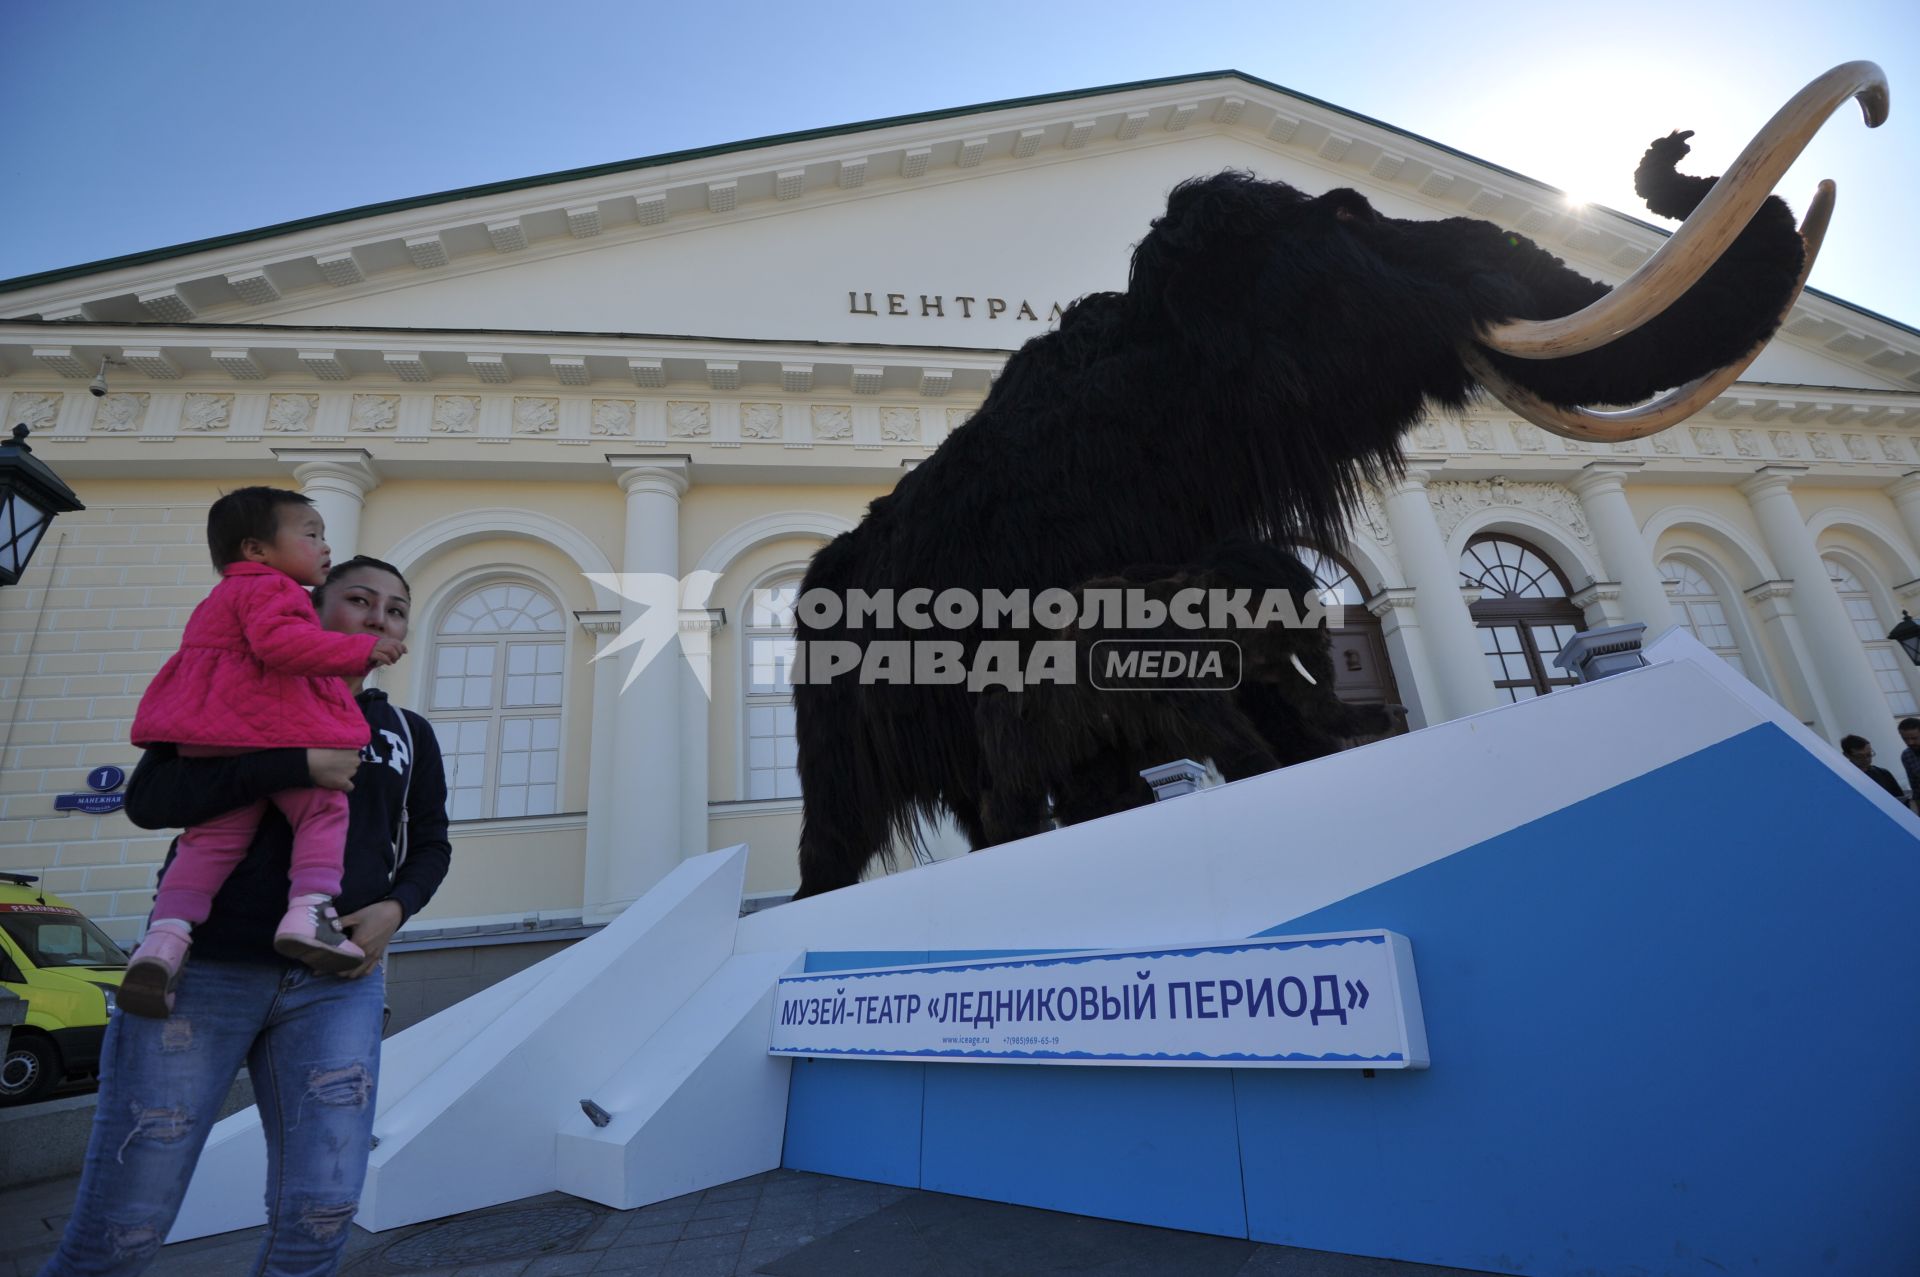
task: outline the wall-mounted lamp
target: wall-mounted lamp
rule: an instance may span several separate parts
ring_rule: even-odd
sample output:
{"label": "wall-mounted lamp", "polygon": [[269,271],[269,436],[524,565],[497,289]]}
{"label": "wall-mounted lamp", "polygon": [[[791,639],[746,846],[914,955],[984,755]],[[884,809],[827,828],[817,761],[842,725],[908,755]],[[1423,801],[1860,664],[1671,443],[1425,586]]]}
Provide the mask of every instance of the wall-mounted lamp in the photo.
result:
{"label": "wall-mounted lamp", "polygon": [[109,364],[118,364],[122,362],[103,355],[99,371],[90,382],[88,388],[90,393],[97,398],[104,397],[109,390],[106,374],[106,369]]}
{"label": "wall-mounted lamp", "polygon": [[1903,610],[1902,619],[1888,634],[1889,639],[1898,643],[1915,665],[1920,666],[1920,623],[1916,623],[1909,613]]}

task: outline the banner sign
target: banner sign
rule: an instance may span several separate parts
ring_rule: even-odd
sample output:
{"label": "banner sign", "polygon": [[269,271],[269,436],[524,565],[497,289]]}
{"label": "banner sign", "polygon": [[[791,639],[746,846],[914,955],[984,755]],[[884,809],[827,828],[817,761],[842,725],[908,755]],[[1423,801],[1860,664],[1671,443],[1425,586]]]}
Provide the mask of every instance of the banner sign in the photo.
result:
{"label": "banner sign", "polygon": [[804,974],[781,978],[773,1016],[771,1052],[777,1055],[895,1060],[1064,1064],[1398,1069],[1428,1067],[1429,1060],[1409,941],[1395,932],[1365,931],[1254,939],[1188,947],[1048,955]]}

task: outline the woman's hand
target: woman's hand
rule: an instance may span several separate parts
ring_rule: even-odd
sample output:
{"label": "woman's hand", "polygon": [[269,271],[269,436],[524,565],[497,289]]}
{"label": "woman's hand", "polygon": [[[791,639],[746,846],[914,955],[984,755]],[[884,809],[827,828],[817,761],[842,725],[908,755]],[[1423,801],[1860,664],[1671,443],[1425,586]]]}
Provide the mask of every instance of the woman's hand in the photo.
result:
{"label": "woman's hand", "polygon": [[307,754],[308,771],[313,786],[350,793],[354,787],[352,782],[361,761],[359,751],[342,749],[308,749]]}
{"label": "woman's hand", "polygon": [[359,967],[345,973],[347,978],[358,978],[370,973],[378,966],[392,937],[405,919],[399,902],[389,899],[381,899],[340,919],[340,926],[368,956]]}

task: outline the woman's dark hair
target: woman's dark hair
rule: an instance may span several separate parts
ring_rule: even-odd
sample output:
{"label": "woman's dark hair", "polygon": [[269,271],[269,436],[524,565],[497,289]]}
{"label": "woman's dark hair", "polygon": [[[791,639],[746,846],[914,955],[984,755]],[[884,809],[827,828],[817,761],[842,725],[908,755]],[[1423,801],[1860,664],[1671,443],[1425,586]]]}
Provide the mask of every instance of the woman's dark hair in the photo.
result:
{"label": "woman's dark hair", "polygon": [[386,562],[368,555],[357,555],[346,561],[332,566],[323,583],[312,590],[311,596],[316,609],[320,606],[325,592],[340,578],[346,574],[362,568],[370,568],[389,574],[400,582],[409,599],[411,595],[410,587],[400,570]]}
{"label": "woman's dark hair", "polygon": [[292,505],[311,506],[311,500],[299,492],[263,486],[250,486],[227,493],[215,501],[208,511],[207,534],[209,551],[215,568],[220,570],[242,558],[246,540],[270,542],[277,536],[281,508]]}

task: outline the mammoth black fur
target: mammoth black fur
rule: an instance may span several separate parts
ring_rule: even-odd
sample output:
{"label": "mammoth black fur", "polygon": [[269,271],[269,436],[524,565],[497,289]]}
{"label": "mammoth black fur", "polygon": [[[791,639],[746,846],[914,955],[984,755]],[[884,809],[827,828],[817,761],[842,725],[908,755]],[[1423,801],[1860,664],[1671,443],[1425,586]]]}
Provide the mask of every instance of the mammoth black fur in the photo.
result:
{"label": "mammoth black fur", "polygon": [[[1524,237],[1477,219],[1407,220],[1384,217],[1352,189],[1315,195],[1236,171],[1181,184],[1134,253],[1127,290],[1087,295],[1011,358],[982,408],[810,564],[803,592],[1069,590],[1152,563],[1204,574],[1209,554],[1238,538],[1337,547],[1362,488],[1397,471],[1402,433],[1434,408],[1462,408],[1475,386],[1460,351],[1497,322],[1569,315],[1607,292]],[[852,674],[794,686],[804,817],[800,848],[801,896],[845,886],[944,809],[976,848],[1034,824],[1032,783],[1049,773],[1030,756],[1000,767],[1024,793],[990,829],[985,811],[997,766],[981,739],[1017,740],[1040,706],[986,705],[964,685],[864,684]],[[1771,196],[1722,257],[1664,313],[1595,351],[1542,362],[1481,351],[1511,380],[1557,406],[1629,404],[1732,363],[1768,337],[1795,288],[1804,248],[1785,203]],[[1154,723],[1055,725],[1057,738],[1127,742],[1107,755],[1086,745],[1074,785],[1121,807],[1141,792],[1125,768],[1199,752],[1246,755],[1249,730],[1281,764],[1327,748],[1338,732],[1304,730],[1300,704],[1262,704],[1250,694],[1232,704],[1178,709],[1167,740],[1152,739]],[[1636,187],[1657,213],[1684,216],[1712,184],[1676,173],[1686,134],[1656,141],[1636,173]],[[974,651],[984,638],[1043,638],[1039,631],[915,630],[809,624],[803,616],[796,632],[801,642],[947,639]],[[1062,713],[1109,716],[1129,712],[1087,697],[1053,696]]]}

